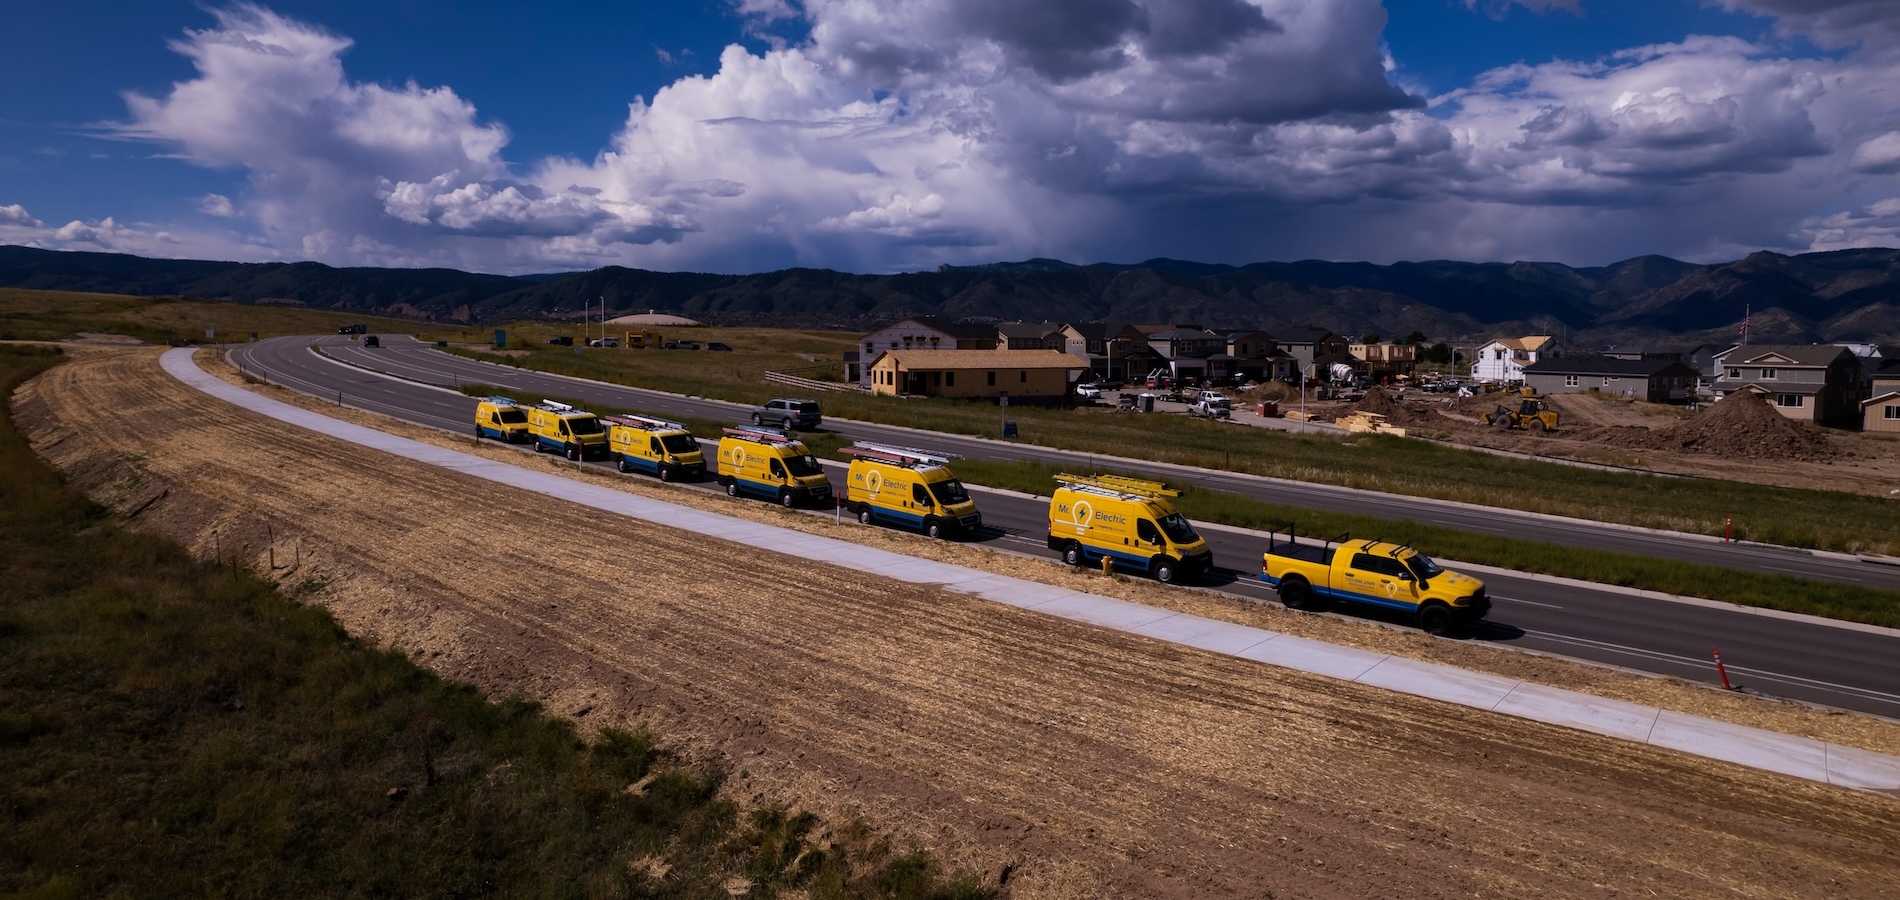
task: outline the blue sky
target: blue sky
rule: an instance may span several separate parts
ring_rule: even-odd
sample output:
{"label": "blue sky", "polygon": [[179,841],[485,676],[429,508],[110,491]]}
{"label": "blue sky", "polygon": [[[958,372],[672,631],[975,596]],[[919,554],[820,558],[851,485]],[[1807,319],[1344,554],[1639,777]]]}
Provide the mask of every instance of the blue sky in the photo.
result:
{"label": "blue sky", "polygon": [[1125,262],[1160,256],[1234,263],[1275,259],[1541,259],[1591,266],[1650,252],[1697,260],[1900,243],[1900,47],[1900,4],[1884,0],[1103,0],[687,0],[663,4],[457,4],[432,0],[243,4],[74,0],[0,13],[15,41],[0,65],[0,243],[164,256],[530,272],[620,266],[746,272],[799,264],[882,272],[1036,256]]}

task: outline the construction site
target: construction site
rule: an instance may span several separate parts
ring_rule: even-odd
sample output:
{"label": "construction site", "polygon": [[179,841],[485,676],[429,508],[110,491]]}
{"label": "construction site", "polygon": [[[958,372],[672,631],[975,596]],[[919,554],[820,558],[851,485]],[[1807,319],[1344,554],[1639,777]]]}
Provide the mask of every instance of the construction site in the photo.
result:
{"label": "construction site", "polygon": [[[724,790],[740,805],[772,802],[814,812],[835,827],[857,820],[975,871],[1009,897],[1887,897],[1900,895],[1900,807],[1894,800],[1134,637],[814,560],[760,551],[473,480],[462,474],[269,421],[194,391],[159,369],[157,348],[90,348],[20,389],[12,402],[37,451],[96,499],[203,554],[241,558],[330,611],[349,632],[496,697],[525,696],[587,728],[642,725],[728,772]],[[1038,560],[711,495],[684,495],[657,482],[586,472],[536,456],[534,468],[747,520],[807,531],[851,528],[851,539],[917,556],[1438,662],[1527,678],[1886,753],[1900,752],[1900,725],[1335,619],[1060,567]],[[1418,404],[1373,394],[1360,406],[1423,436],[1439,433],[1516,448],[1562,441],[1628,456],[1719,457],[1737,433],[1777,447],[1774,427],[1739,405],[1654,429],[1606,422],[1534,435],[1485,427],[1475,406]],[[248,389],[342,419],[491,458],[525,462],[515,451],[324,404],[263,384]],[[1795,446],[1766,465],[1869,459],[1861,447]],[[199,364],[235,384],[244,378],[201,353]]]}

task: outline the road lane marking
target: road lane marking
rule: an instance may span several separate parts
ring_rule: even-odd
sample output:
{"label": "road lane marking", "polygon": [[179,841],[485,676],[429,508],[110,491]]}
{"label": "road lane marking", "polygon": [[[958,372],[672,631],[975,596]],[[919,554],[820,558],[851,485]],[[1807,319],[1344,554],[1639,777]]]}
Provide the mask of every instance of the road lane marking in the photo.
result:
{"label": "road lane marking", "polygon": [[1492,595],[1493,601],[1500,601],[1524,604],[1535,606],[1561,610],[1566,608],[1560,605],[1542,602]]}

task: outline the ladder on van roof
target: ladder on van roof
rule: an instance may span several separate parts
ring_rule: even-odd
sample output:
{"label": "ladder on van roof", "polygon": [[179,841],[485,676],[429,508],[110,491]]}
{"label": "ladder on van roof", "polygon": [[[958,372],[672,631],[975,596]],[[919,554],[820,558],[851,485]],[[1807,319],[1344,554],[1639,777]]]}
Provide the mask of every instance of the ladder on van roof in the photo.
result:
{"label": "ladder on van roof", "polygon": [[963,459],[958,454],[868,442],[859,441],[842,449],[838,452],[858,458],[881,461],[906,466],[932,465],[943,466],[954,460]]}
{"label": "ladder on van roof", "polygon": [[685,425],[654,417],[635,414],[617,414],[603,417],[606,422],[649,431],[661,431],[665,430],[690,431]]}
{"label": "ladder on van roof", "polygon": [[723,428],[724,435],[731,438],[769,444],[785,444],[797,442],[797,438],[783,430],[767,428],[760,426],[742,425]]}
{"label": "ladder on van roof", "polygon": [[1178,497],[1182,493],[1178,490],[1169,488],[1161,482],[1114,475],[1078,475],[1063,473],[1054,477],[1060,483],[1081,487],[1090,487],[1122,493],[1151,497]]}

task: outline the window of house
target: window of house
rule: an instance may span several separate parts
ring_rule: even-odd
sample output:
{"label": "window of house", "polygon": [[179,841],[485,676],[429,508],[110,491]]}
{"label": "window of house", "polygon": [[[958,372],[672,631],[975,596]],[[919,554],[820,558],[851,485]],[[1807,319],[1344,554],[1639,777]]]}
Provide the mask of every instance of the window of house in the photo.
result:
{"label": "window of house", "polygon": [[1740,368],[1734,367],[1726,368],[1726,377],[1732,379],[1737,379],[1741,378],[1741,372]]}
{"label": "window of house", "polygon": [[1022,370],[1024,371],[1019,371],[1019,382],[1026,383],[1027,379],[1027,375],[1026,370]]}
{"label": "window of house", "polygon": [[874,353],[875,343],[870,341],[866,341],[864,347],[865,353],[867,354]]}
{"label": "window of house", "polygon": [[1777,378],[1777,369],[1773,368],[1762,368],[1760,371],[1760,378],[1764,380],[1771,380]]}
{"label": "window of house", "polygon": [[1883,412],[1883,418],[1886,420],[1900,420],[1900,405],[1890,405],[1884,406]]}
{"label": "window of house", "polygon": [[1777,394],[1776,401],[1777,406],[1787,408],[1803,408],[1805,405],[1805,396],[1797,394]]}
{"label": "window of house", "polygon": [[1605,376],[1601,378],[1602,385],[1606,386],[1610,384],[1612,380],[1612,378],[1608,376]]}
{"label": "window of house", "polygon": [[894,349],[899,349],[900,344],[897,340],[893,340],[889,342],[889,349],[896,350]]}
{"label": "window of house", "polygon": [[1576,375],[1567,375],[1565,378],[1565,386],[1570,387],[1576,387],[1580,386],[1580,376]]}
{"label": "window of house", "polygon": [[950,372],[946,372],[944,376],[944,383],[946,387],[954,387],[954,378],[955,374],[953,370]]}
{"label": "window of house", "polygon": [[987,374],[987,386],[996,386],[996,373],[990,370]]}

